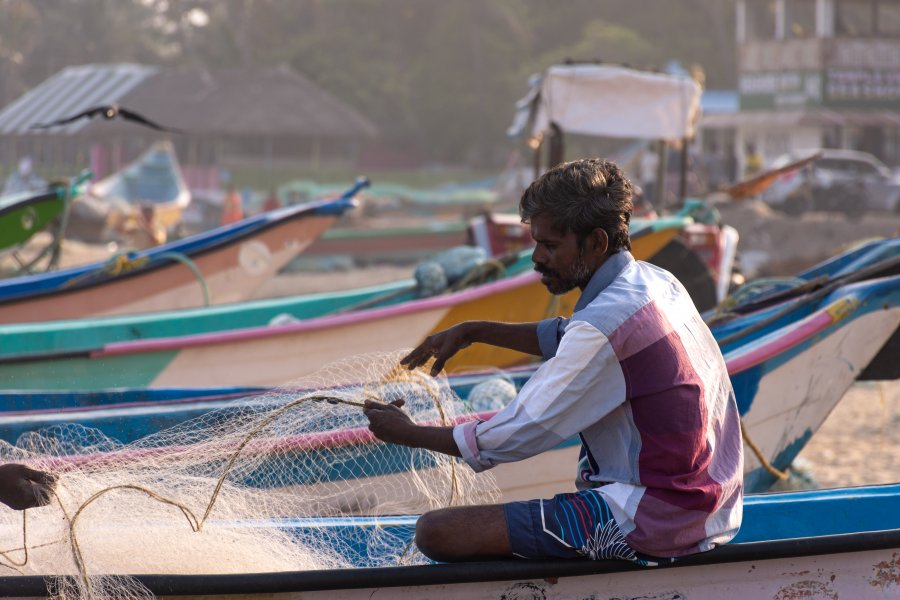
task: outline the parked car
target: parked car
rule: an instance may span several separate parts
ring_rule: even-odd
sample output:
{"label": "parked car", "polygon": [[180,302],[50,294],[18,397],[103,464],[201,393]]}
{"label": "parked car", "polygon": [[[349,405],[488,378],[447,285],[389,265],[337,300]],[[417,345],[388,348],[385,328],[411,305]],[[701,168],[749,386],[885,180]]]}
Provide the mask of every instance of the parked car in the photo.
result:
{"label": "parked car", "polygon": [[900,178],[872,154],[852,150],[824,149],[823,150],[799,151],[778,157],[772,164],[773,169],[819,152],[822,156],[805,167],[783,175],[762,194],[763,200],[772,206],[790,214],[798,214],[809,210],[836,211],[845,213],[849,216],[860,216],[868,211],[886,211],[900,213]]}

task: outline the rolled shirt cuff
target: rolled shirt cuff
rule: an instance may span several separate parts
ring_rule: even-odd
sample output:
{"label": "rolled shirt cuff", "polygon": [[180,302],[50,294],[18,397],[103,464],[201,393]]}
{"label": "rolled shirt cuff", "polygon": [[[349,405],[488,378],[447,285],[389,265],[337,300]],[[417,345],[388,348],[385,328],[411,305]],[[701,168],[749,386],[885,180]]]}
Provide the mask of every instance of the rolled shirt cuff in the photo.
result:
{"label": "rolled shirt cuff", "polygon": [[569,320],[561,317],[555,317],[538,322],[537,327],[537,336],[540,349],[545,360],[555,357],[562,334]]}
{"label": "rolled shirt cuff", "polygon": [[463,459],[475,472],[481,472],[494,466],[488,462],[482,460],[477,444],[476,435],[476,426],[484,421],[470,421],[457,425],[453,429],[453,436]]}

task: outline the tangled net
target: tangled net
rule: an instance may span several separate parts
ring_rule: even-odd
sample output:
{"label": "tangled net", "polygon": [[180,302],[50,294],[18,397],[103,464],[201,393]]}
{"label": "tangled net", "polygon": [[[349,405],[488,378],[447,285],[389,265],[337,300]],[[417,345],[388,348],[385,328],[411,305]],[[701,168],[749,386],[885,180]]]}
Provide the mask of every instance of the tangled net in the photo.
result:
{"label": "tangled net", "polygon": [[0,461],[25,463],[60,475],[51,505],[19,513],[0,510],[0,566],[9,574],[53,576],[55,598],[88,600],[146,598],[152,595],[129,575],[154,573],[175,574],[250,573],[408,564],[426,561],[406,539],[379,527],[358,528],[350,537],[336,537],[329,528],[305,527],[302,535],[283,525],[285,519],[412,514],[446,506],[497,502],[499,495],[491,475],[475,474],[457,459],[424,450],[379,443],[371,434],[361,408],[366,399],[388,402],[403,398],[405,411],[418,423],[452,425],[469,412],[444,379],[433,379],[422,370],[410,371],[398,366],[400,354],[360,356],[337,363],[277,391],[246,399],[125,445],[77,424],[57,426],[21,436],[16,445],[0,444]]}

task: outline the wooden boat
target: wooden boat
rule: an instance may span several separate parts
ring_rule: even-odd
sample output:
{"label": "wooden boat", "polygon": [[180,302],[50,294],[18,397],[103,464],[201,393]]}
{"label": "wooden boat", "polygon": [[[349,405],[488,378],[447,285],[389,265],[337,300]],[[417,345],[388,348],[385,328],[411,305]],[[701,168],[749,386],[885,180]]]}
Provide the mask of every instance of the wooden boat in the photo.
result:
{"label": "wooden boat", "polygon": [[[557,560],[512,560],[407,566],[369,566],[357,559],[353,569],[212,575],[135,574],[138,582],[160,597],[183,596],[207,600],[263,596],[276,600],[319,598],[369,599],[373,597],[470,599],[523,598],[632,598],[712,600],[722,598],[850,598],[861,600],[890,598],[900,594],[900,517],[896,508],[900,500],[900,485],[887,485],[745,496],[743,526],[734,541],[708,552],[683,558],[670,567],[642,568],[623,561]],[[283,527],[301,536],[327,536],[350,557],[366,556],[352,540],[366,540],[373,529],[389,530],[401,544],[412,538],[416,517],[297,519],[234,526]],[[6,576],[0,578],[6,597],[19,600],[49,596],[48,581],[42,577]]]}
{"label": "wooden boat", "polygon": [[[688,199],[683,207],[673,215],[650,218],[632,218],[632,223],[643,223],[663,221],[674,219],[685,220],[686,224],[677,235],[667,239],[657,238],[658,245],[648,261],[673,273],[685,287],[699,310],[703,311],[713,307],[726,298],[731,283],[739,236],[737,230],[719,222],[718,213],[701,200]],[[516,215],[497,213],[475,217],[470,222],[470,235],[475,245],[483,248],[493,255],[532,246],[529,225],[521,223]]]}
{"label": "wooden boat", "polygon": [[[860,373],[891,336],[900,322],[900,275],[845,285],[818,300],[811,313],[771,332],[752,337],[725,354],[746,434],[745,485],[748,491],[765,491],[791,463]],[[0,418],[0,438],[13,442],[23,432],[71,421],[98,429],[125,443],[215,409],[232,410],[236,406],[230,403],[236,394],[260,394],[260,390],[217,389],[208,391],[170,391],[108,392],[106,396],[96,394],[8,392],[0,398],[7,411]],[[520,462],[501,465],[493,470],[506,500],[545,497],[574,487],[573,471],[581,441],[575,436],[553,450]],[[454,389],[459,397],[466,399],[473,385],[487,378],[483,374],[450,378]],[[376,442],[367,429],[362,428],[349,434],[355,444]],[[522,386],[536,366],[508,373],[518,388]],[[301,438],[285,441],[285,447],[309,448]],[[487,419],[494,413],[482,412],[477,418]],[[403,476],[396,473],[379,473],[385,476]],[[253,404],[252,396],[242,402]]]}
{"label": "wooden boat", "polygon": [[[0,327],[5,342],[0,349],[0,375],[7,389],[95,389],[113,387],[207,387],[215,385],[282,385],[344,355],[372,351],[389,351],[416,344],[425,335],[466,319],[487,318],[516,321],[538,320],[552,314],[569,314],[578,298],[575,292],[557,300],[541,285],[527,252],[506,268],[506,277],[484,285],[438,297],[418,299],[414,280],[358,290],[174,312],[91,320]],[[527,360],[522,354],[474,346],[455,359],[453,368],[458,371],[493,365],[508,366]],[[633,249],[637,257],[675,235],[684,223],[674,220],[654,222],[632,234]],[[287,356],[304,357],[299,360],[283,360]]]}
{"label": "wooden boat", "polygon": [[131,163],[119,171],[93,184],[88,192],[94,197],[108,202],[121,203],[137,211],[142,207],[152,208],[155,222],[166,228],[173,228],[180,222],[182,213],[190,203],[191,199],[190,191],[183,177],[173,145],[169,140],[157,141]]}
{"label": "wooden boat", "polygon": [[258,288],[336,221],[341,214],[354,205],[352,196],[367,183],[361,180],[339,199],[318,201],[257,215],[233,224],[140,252],[119,255],[109,261],[0,282],[0,323],[20,323],[169,310],[245,300]]}
{"label": "wooden boat", "polygon": [[[853,282],[900,274],[900,237],[886,240],[874,240],[850,249],[785,281],[771,280],[759,289],[753,290],[754,284],[749,285],[751,294],[736,293],[735,303],[725,303],[718,310],[704,315],[723,350],[727,351],[746,340],[749,335],[758,335],[772,331],[814,311],[817,301],[840,286]],[[860,380],[883,380],[900,378],[900,361],[895,360],[900,347],[900,327],[860,374]]]}
{"label": "wooden boat", "polygon": [[459,219],[451,221],[435,221],[419,226],[384,227],[360,229],[344,228],[333,228],[326,232],[307,249],[303,256],[314,257],[341,255],[351,256],[356,262],[371,262],[401,260],[406,262],[428,257],[440,251],[466,244],[467,240],[467,224]]}
{"label": "wooden boat", "polygon": [[62,218],[69,205],[70,199],[79,193],[81,187],[90,176],[87,171],[68,184],[52,184],[40,192],[28,191],[9,194],[0,197],[0,252],[15,252],[39,231],[51,230],[52,235],[50,240],[36,256],[23,259],[15,255],[21,273],[31,273],[41,262],[46,260],[46,266],[39,270],[51,270],[55,268],[59,257],[59,249],[66,223]]}

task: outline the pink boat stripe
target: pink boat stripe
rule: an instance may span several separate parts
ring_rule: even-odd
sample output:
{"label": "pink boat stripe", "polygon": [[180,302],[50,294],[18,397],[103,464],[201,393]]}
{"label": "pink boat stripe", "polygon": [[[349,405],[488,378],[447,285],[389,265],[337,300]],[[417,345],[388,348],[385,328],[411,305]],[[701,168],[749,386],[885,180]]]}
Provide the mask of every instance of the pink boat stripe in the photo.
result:
{"label": "pink boat stripe", "polygon": [[159,338],[111,343],[91,352],[89,356],[93,358],[149,352],[171,351],[185,348],[234,342],[320,330],[380,319],[384,319],[437,309],[447,308],[494,294],[522,287],[539,279],[538,273],[531,271],[519,275],[459,292],[439,297],[410,301],[396,305],[316,318],[278,326],[263,326],[188,336]]}
{"label": "pink boat stripe", "polygon": [[761,345],[750,349],[732,358],[726,362],[729,375],[734,375],[760,364],[801,343],[830,326],[834,321],[834,317],[825,310],[822,310],[801,322],[789,332]]}
{"label": "pink boat stripe", "polygon": [[[241,452],[243,456],[263,454],[285,454],[293,452],[379,443],[373,434],[365,427],[273,438],[262,438],[248,442]],[[41,465],[60,470],[65,470],[88,464],[94,465],[109,462],[119,463],[124,460],[138,460],[150,457],[157,457],[192,451],[197,445],[180,445],[152,448],[128,449],[99,453],[63,456],[40,461]],[[218,449],[226,452],[237,449],[241,442],[236,440],[217,444],[204,445],[205,448],[213,450]],[[450,422],[451,426],[469,421],[481,415],[461,415]],[[422,423],[428,426],[439,426],[443,424],[437,421]]]}

